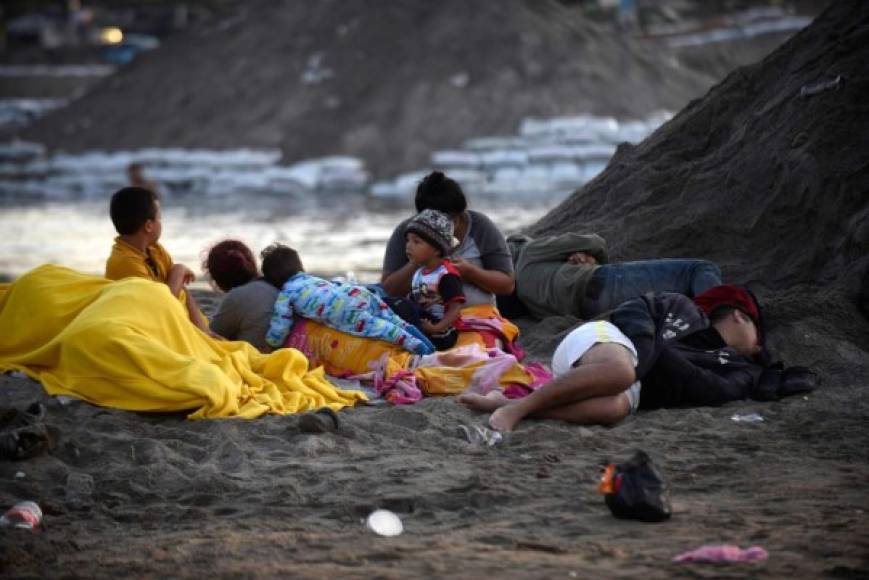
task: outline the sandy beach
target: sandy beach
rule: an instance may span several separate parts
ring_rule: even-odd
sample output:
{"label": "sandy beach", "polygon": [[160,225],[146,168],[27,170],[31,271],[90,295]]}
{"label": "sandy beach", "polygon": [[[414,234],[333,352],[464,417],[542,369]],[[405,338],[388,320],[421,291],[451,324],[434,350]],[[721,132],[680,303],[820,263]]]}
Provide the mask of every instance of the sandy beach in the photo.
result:
{"label": "sandy beach", "polygon": [[[869,403],[861,396],[866,384],[827,383],[816,393],[775,403],[743,402],[715,408],[645,412],[615,427],[579,427],[552,421],[527,423],[503,444],[492,448],[468,444],[456,429],[483,421],[450,398],[425,400],[411,407],[365,407],[343,412],[341,433],[301,434],[297,417],[269,417],[250,422],[226,420],[189,422],[181,415],[146,415],[47,400],[37,383],[9,376],[1,379],[5,402],[20,407],[34,400],[47,401],[49,422],[62,433],[57,451],[22,463],[0,463],[0,503],[7,505],[20,498],[35,498],[46,512],[42,534],[0,529],[0,572],[5,577],[325,577],[652,577],[865,578],[869,572],[866,480],[869,476]],[[673,518],[659,525],[613,519],[595,489],[600,465],[608,459],[623,460],[637,447],[648,451],[670,482]],[[720,565],[672,564],[671,557],[709,542],[763,546],[771,555],[766,562]],[[402,518],[406,532],[395,538],[381,538],[363,526],[362,520],[377,507],[392,510]],[[755,424],[736,423],[732,415],[759,412],[765,421]]]}
{"label": "sandy beach", "polygon": [[[811,367],[822,379],[817,391],[775,402],[742,401],[719,407],[640,412],[610,429],[528,420],[496,447],[468,443],[458,427],[484,424],[487,416],[471,413],[451,397],[426,399],[410,407],[362,406],[341,412],[336,433],[303,434],[297,416],[236,420],[188,421],[183,414],[143,414],[48,398],[40,385],[20,376],[0,375],[0,404],[21,409],[41,400],[60,435],[55,450],[23,462],[0,462],[0,507],[30,498],[46,513],[39,533],[0,527],[0,577],[9,578],[388,578],[411,577],[498,578],[869,578],[869,350],[869,297],[858,294],[869,278],[869,131],[869,72],[869,3],[841,0],[760,63],[736,70],[638,146],[622,145],[604,172],[527,230],[534,235],[596,231],[608,239],[613,260],[688,256],[720,263],[726,281],[750,285],[765,307],[766,346],[783,362]],[[668,481],[674,514],[668,522],[652,524],[614,519],[595,490],[602,463],[626,460],[636,448],[646,450]],[[705,544],[761,545],[770,557],[760,562],[719,564],[673,563],[672,557]],[[577,319],[519,320],[529,360],[548,363],[556,344]],[[364,526],[364,517],[379,507],[397,513],[405,532],[394,538],[380,537]],[[198,291],[204,310],[213,311],[220,297]],[[737,422],[732,416],[759,413],[762,422]]]}

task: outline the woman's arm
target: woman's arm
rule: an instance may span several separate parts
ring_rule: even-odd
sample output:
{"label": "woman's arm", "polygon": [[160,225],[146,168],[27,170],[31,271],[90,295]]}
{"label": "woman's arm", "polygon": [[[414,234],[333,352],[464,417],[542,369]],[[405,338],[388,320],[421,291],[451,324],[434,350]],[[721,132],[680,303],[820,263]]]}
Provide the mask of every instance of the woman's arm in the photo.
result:
{"label": "woman's arm", "polygon": [[498,295],[511,295],[515,287],[515,275],[496,270],[487,270],[473,264],[461,258],[455,257],[450,260],[460,274],[463,280],[478,287],[483,290]]}
{"label": "woman's arm", "polygon": [[412,279],[415,272],[418,266],[409,261],[402,266],[398,270],[389,272],[384,270],[382,274],[381,281],[384,289],[389,296],[398,297],[405,296],[410,292]]}
{"label": "woman's arm", "polygon": [[469,212],[473,218],[467,235],[472,237],[480,253],[481,266],[459,260],[452,260],[465,281],[485,291],[498,295],[511,295],[515,288],[514,265],[510,249],[500,229],[484,214],[477,212]]}
{"label": "woman's arm", "polygon": [[381,282],[387,294],[394,297],[406,296],[410,292],[412,278],[417,266],[409,261],[406,254],[405,228],[407,219],[395,228],[387,244],[383,260]]}

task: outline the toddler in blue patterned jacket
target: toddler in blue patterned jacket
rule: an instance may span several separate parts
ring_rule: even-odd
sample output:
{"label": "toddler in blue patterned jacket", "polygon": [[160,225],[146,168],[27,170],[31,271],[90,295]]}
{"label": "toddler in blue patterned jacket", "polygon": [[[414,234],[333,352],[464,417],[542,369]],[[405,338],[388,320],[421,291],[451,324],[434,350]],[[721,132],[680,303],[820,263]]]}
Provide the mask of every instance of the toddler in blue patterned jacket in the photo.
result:
{"label": "toddler in blue patterned jacket", "polygon": [[416,354],[429,354],[435,351],[433,345],[419,330],[399,317],[376,295],[364,287],[350,284],[337,284],[306,273],[297,252],[293,249],[280,244],[274,244],[262,251],[262,271],[265,279],[280,290],[275,306],[266,341],[272,347],[279,348],[284,344],[292,327],[294,314],[320,322],[332,328],[352,335],[383,340],[397,345]]}

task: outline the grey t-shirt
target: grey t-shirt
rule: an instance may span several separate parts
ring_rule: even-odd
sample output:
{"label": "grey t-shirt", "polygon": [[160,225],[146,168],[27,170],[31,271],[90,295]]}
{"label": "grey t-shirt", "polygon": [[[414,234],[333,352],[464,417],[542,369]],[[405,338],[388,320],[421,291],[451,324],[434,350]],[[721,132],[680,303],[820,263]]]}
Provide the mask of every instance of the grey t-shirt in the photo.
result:
{"label": "grey t-shirt", "polygon": [[210,329],[219,335],[230,340],[242,340],[248,342],[261,351],[270,349],[264,338],[268,330],[274,306],[279,290],[261,278],[235,288],[226,294],[210,324]]}
{"label": "grey t-shirt", "polygon": [[[451,256],[456,256],[487,270],[501,271],[509,274],[513,274],[513,262],[503,234],[485,214],[471,210],[464,212],[468,222],[468,232],[461,244],[453,250]],[[398,270],[408,262],[405,247],[405,228],[412,218],[408,218],[396,227],[387,244],[383,262],[383,272],[393,272]],[[481,304],[495,304],[495,296],[463,280],[463,288],[467,306]]]}

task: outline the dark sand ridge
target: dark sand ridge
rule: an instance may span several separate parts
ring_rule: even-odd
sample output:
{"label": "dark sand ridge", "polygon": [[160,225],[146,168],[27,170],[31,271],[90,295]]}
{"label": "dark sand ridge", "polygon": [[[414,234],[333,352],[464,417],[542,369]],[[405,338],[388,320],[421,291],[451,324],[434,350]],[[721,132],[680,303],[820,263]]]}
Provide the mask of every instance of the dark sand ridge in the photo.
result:
{"label": "dark sand ridge", "polygon": [[[104,81],[87,96],[24,130],[22,137],[69,151],[150,147],[273,147],[282,149],[287,161],[332,154],[361,156],[377,174],[386,175],[427,165],[431,150],[460,146],[464,138],[514,133],[523,117],[591,113],[636,118],[661,109],[678,110],[720,78],[703,69],[705,49],[692,49],[691,66],[683,66],[662,45],[634,41],[586,20],[554,0],[505,0],[498,3],[413,0],[373,5],[360,1],[284,2],[239,3],[232,19],[203,24],[173,38]],[[305,72],[329,71],[328,76],[312,85],[301,81]],[[772,48],[766,41],[758,41],[760,53],[747,50],[756,57]],[[719,46],[708,57],[720,66]],[[320,58],[319,69],[307,66],[310,58]]]}
{"label": "dark sand ridge", "polygon": [[[621,260],[684,256],[705,257],[722,265],[726,280],[751,283],[769,308],[770,324],[810,324],[834,340],[846,340],[865,348],[869,343],[869,326],[856,310],[857,287],[869,267],[869,112],[869,72],[865,66],[869,55],[869,5],[843,1],[760,63],[736,70],[703,98],[693,102],[640,146],[622,145],[604,173],[531,227],[531,235],[569,231],[596,231],[607,239],[614,257]],[[817,359],[834,365],[835,350],[818,345]],[[838,77],[842,79],[836,87],[808,96],[802,94]],[[784,327],[780,336],[773,332],[774,343],[790,334]],[[787,349],[789,340],[776,346]]]}
{"label": "dark sand ridge", "polygon": [[[838,2],[811,26],[761,64],[737,72],[635,150],[623,150],[606,173],[536,227],[534,233],[595,229],[607,235],[618,258],[696,254],[719,260],[733,280],[755,280],[770,306],[771,342],[787,361],[819,367],[826,382],[817,393],[773,403],[742,402],[724,407],[642,413],[612,429],[575,427],[556,422],[530,422],[517,431],[508,446],[489,450],[469,446],[456,436],[455,425],[480,420],[448,399],[431,399],[409,408],[363,408],[344,413],[344,435],[300,435],[296,417],[190,423],[177,416],[155,416],[49,402],[49,420],[64,436],[56,453],[18,464],[0,464],[0,505],[23,497],[36,498],[47,511],[47,530],[39,535],[0,530],[0,573],[9,577],[397,577],[401,576],[502,577],[649,577],[866,578],[869,574],[866,482],[869,475],[866,326],[853,305],[853,280],[866,265],[865,122],[866,69],[858,66],[867,46],[869,6],[855,0]],[[625,456],[639,445],[651,453],[671,482],[675,516],[667,523],[652,525],[614,520],[593,490],[600,459]],[[671,556],[709,541],[763,545],[772,555],[765,563],[706,567],[671,564]],[[392,508],[403,517],[407,531],[397,539],[382,539],[365,530],[358,521],[373,507]],[[551,319],[532,327],[526,338],[537,356],[544,356],[566,320]],[[22,379],[2,378],[3,402],[20,406],[38,396],[39,387]],[[799,87],[829,73],[850,75],[840,90],[800,100]],[[766,422],[750,426],[729,420],[732,413],[761,412]],[[631,212],[630,218],[603,219],[606,211]]]}

